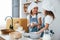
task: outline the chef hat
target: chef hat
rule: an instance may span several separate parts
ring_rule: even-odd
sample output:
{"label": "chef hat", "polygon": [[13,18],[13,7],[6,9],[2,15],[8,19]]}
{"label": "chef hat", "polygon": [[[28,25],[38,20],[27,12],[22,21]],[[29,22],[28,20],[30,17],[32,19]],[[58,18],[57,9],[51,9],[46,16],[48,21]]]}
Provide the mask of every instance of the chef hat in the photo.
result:
{"label": "chef hat", "polygon": [[43,0],[42,7],[43,10],[53,11],[53,9],[54,11],[53,6],[49,0],[45,0],[44,2]]}
{"label": "chef hat", "polygon": [[32,2],[28,7],[27,11],[28,11],[29,14],[34,7],[38,7],[38,5],[36,3]]}

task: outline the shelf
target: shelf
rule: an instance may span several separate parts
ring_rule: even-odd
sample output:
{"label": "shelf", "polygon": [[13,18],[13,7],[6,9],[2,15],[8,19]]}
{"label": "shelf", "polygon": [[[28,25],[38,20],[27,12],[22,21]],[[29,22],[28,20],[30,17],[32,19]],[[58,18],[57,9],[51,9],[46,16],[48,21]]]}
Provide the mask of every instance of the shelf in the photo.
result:
{"label": "shelf", "polygon": [[[24,4],[28,5],[32,2],[28,2],[24,3]],[[33,1],[36,3],[37,3],[42,1]]]}
{"label": "shelf", "polygon": [[32,2],[27,2],[23,4],[28,5]]}
{"label": "shelf", "polygon": [[[27,12],[23,12],[27,15],[29,15],[29,13]],[[40,14],[42,12],[37,12]]]}
{"label": "shelf", "polygon": [[38,3],[42,1],[40,1],[35,1],[35,3]]}
{"label": "shelf", "polygon": [[[27,11],[28,6],[33,2],[29,1],[31,2],[26,1],[28,2],[23,3],[24,7],[24,13],[28,15],[29,13]],[[43,2],[41,1],[33,1],[36,3]],[[37,12],[40,13],[42,12]]]}

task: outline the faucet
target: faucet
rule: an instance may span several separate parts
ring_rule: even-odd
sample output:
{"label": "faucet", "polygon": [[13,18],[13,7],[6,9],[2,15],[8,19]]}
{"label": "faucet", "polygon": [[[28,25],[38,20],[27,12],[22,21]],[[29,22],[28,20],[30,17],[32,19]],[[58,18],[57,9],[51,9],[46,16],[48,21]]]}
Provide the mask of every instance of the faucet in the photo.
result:
{"label": "faucet", "polygon": [[10,17],[12,21],[12,22],[9,27],[11,27],[9,28],[13,30],[13,18],[11,16],[7,16],[5,19],[5,22],[7,18]]}

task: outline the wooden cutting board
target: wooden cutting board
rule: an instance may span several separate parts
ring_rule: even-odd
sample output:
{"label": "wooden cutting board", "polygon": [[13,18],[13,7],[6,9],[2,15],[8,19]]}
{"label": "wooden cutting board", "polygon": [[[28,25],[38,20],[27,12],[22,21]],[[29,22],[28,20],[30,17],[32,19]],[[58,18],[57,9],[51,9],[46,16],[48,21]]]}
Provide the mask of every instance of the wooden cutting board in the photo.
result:
{"label": "wooden cutting board", "polygon": [[5,39],[0,36],[0,40],[5,40]]}
{"label": "wooden cutting board", "polygon": [[2,34],[8,34],[12,32],[16,32],[14,30],[8,29],[3,29],[1,30]]}

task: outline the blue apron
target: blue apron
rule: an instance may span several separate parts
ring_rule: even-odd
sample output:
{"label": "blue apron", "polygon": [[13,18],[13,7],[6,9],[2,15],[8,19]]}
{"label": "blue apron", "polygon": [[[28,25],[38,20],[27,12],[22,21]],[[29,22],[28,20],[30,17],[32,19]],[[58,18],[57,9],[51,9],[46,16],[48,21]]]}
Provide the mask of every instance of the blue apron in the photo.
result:
{"label": "blue apron", "polygon": [[[45,16],[42,21],[43,21],[41,29],[46,26],[45,25],[45,23],[44,25],[45,21]],[[45,32],[42,32],[40,37],[43,37],[44,33]]]}
{"label": "blue apron", "polygon": [[[38,30],[37,26],[32,27],[34,28],[29,27],[29,32],[37,32]],[[38,23],[37,16],[36,14],[36,18],[32,18],[31,14],[30,16],[30,23],[34,22]]]}

